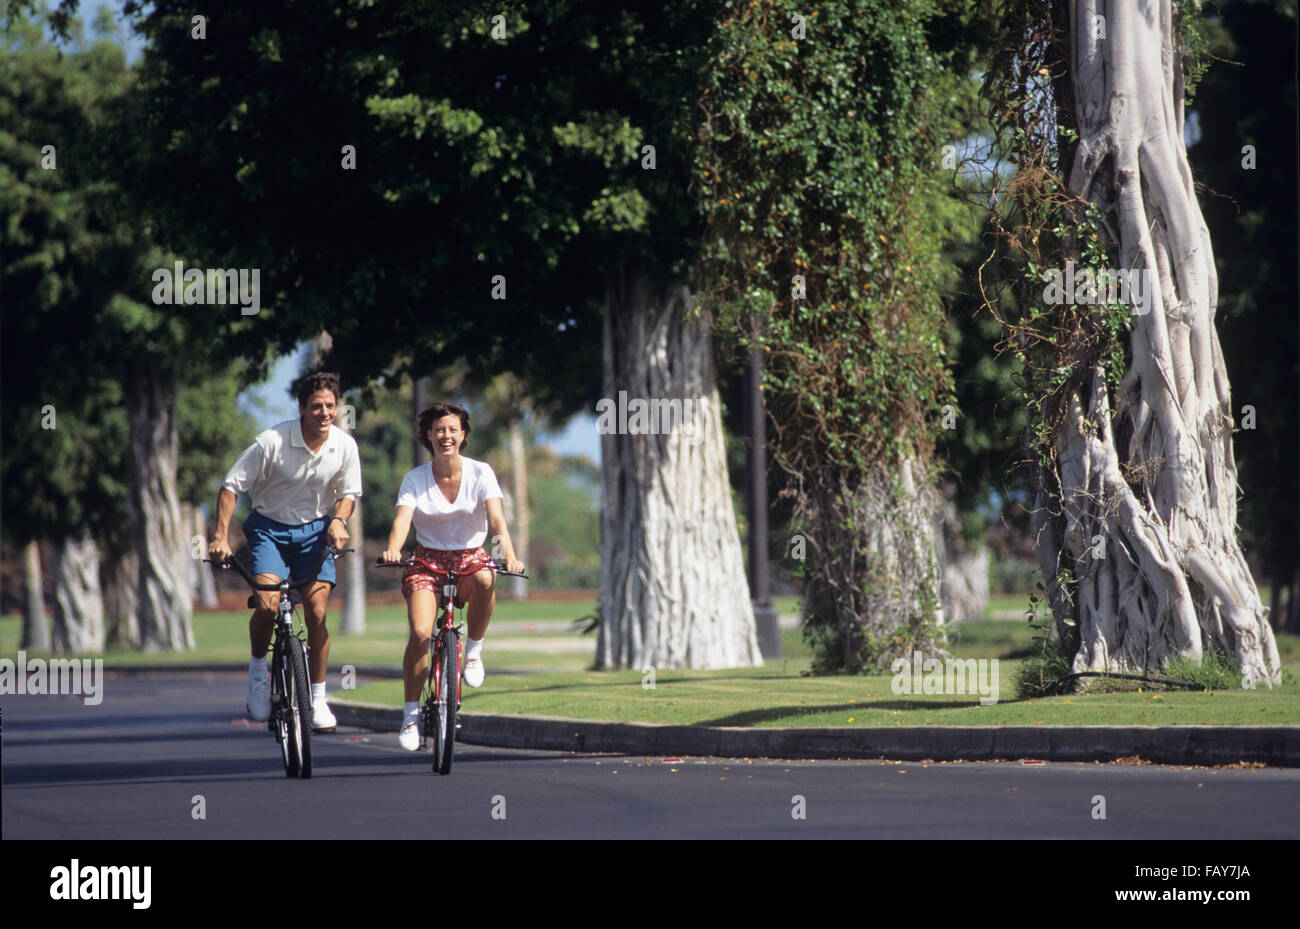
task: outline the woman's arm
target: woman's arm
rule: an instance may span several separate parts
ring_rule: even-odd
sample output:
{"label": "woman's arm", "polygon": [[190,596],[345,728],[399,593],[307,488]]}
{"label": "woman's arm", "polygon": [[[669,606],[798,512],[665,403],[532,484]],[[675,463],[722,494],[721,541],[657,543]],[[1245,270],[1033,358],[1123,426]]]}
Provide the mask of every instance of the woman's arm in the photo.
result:
{"label": "woman's arm", "polygon": [[393,524],[385,551],[381,554],[381,559],[387,563],[393,563],[403,560],[401,551],[409,532],[413,516],[413,506],[398,506]]}
{"label": "woman's arm", "polygon": [[506,523],[501,498],[495,497],[485,501],[486,510],[490,533],[493,537],[494,545],[499,545],[506,562],[506,570],[513,573],[524,573],[524,564],[517,559]]}

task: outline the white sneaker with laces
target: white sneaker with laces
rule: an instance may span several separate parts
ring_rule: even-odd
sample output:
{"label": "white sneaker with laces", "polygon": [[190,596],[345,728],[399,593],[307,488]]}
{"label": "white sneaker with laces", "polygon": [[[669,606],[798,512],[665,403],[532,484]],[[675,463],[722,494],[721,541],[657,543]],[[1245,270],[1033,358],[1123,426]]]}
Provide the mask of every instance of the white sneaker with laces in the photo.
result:
{"label": "white sneaker with laces", "polygon": [[312,710],[312,727],[314,731],[333,730],[337,725],[337,721],[324,697],[313,701]]}
{"label": "white sneaker with laces", "polygon": [[248,716],[255,721],[264,722],[269,719],[271,710],[270,697],[270,680],[264,665],[260,671],[256,671],[250,668],[246,708]]}
{"label": "white sneaker with laces", "polygon": [[469,686],[477,688],[483,683],[485,675],[485,671],[481,655],[477,654],[466,658],[463,672],[464,680]]}
{"label": "white sneaker with laces", "polygon": [[399,733],[399,745],[404,749],[408,751],[418,751],[420,740],[418,728],[418,717],[414,716],[405,718],[403,726]]}

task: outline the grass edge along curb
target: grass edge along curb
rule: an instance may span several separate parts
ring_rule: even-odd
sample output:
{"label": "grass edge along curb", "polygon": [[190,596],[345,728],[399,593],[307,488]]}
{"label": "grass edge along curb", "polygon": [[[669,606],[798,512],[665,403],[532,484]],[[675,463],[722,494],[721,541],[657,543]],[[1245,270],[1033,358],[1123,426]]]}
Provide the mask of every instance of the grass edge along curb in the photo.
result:
{"label": "grass edge along curb", "polygon": [[[1223,765],[1244,762],[1300,768],[1300,726],[1215,726],[951,727],[749,728],[596,721],[537,716],[510,716],[466,712],[460,714],[460,740],[480,746],[621,754],[740,757],[884,759],[906,761],[982,761],[1030,759],[1059,762],[1108,762],[1135,757],[1161,765]],[[330,704],[340,724],[394,733],[400,728],[402,711],[395,707],[330,698]]]}

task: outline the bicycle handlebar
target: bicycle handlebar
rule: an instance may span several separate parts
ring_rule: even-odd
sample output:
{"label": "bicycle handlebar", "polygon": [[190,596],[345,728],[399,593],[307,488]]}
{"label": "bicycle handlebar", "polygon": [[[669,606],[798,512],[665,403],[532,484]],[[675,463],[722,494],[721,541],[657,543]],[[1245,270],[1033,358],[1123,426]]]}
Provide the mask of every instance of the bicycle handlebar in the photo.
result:
{"label": "bicycle handlebar", "polygon": [[[204,563],[213,563],[224,569],[233,567],[253,589],[264,591],[279,591],[285,580],[275,583],[265,583],[257,581],[246,567],[231,555],[223,562],[217,562],[210,559],[204,559]],[[333,545],[327,543],[324,547],[319,561],[312,575],[308,578],[288,581],[288,588],[293,589],[299,589],[315,581],[327,558],[332,557],[336,558],[355,549],[336,550]]]}
{"label": "bicycle handlebar", "polygon": [[[456,577],[470,576],[483,569],[481,567],[462,572],[455,572],[442,569],[412,555],[409,555],[399,562],[385,562],[381,560],[376,560],[375,567],[407,567],[419,565],[424,567],[433,573]],[[528,574],[512,572],[504,570],[504,562],[493,561],[489,565],[497,575],[529,579]]]}

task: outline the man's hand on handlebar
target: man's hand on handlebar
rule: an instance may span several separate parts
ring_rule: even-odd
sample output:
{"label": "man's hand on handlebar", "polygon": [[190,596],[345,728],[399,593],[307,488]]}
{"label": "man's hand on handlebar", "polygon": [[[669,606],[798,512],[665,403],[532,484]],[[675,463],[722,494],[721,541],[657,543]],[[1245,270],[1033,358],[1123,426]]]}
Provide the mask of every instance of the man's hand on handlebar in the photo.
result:
{"label": "man's hand on handlebar", "polygon": [[340,517],[335,516],[330,518],[327,529],[327,536],[328,540],[334,547],[337,551],[343,551],[350,537],[346,528],[346,522]]}
{"label": "man's hand on handlebar", "polygon": [[223,566],[234,554],[229,546],[228,540],[224,537],[219,537],[213,539],[208,548],[208,554],[209,560]]}

